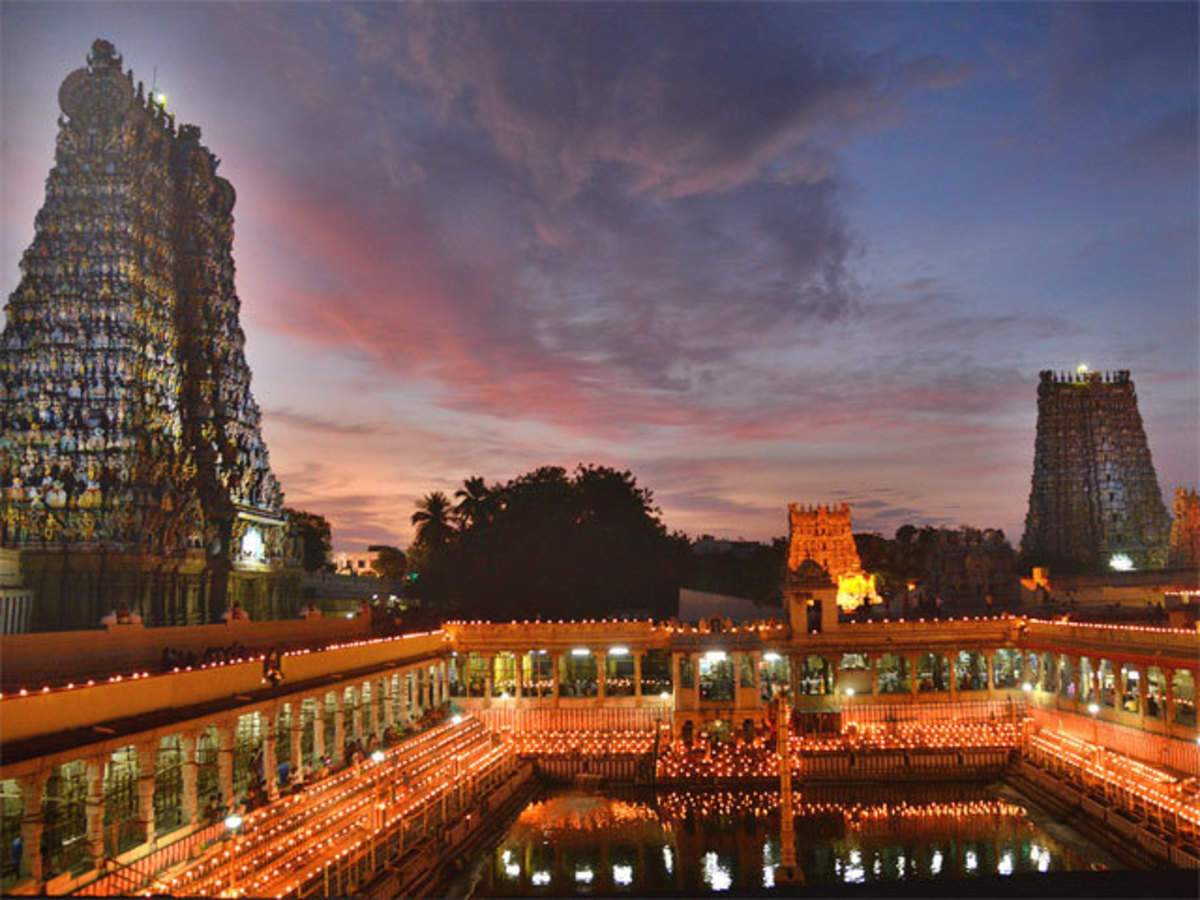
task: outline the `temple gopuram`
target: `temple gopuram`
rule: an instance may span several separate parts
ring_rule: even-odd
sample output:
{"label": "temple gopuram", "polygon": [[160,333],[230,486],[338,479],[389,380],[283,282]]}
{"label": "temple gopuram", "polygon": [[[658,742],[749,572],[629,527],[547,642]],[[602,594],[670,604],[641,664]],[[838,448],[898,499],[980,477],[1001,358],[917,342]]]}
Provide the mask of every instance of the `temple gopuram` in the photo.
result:
{"label": "temple gopuram", "polygon": [[1074,373],[1040,372],[1034,467],[1022,552],[1035,564],[1084,571],[1158,569],[1166,565],[1170,520],[1162,498],[1129,371],[1093,372],[1081,365]]}
{"label": "temple gopuram", "polygon": [[201,141],[198,126],[176,126],[162,95],[148,97],[109,41],[96,40],[86,63],[61,82],[56,153],[32,240],[21,261],[22,280],[8,301],[0,354],[0,484],[3,494],[0,534],[7,552],[17,552],[24,583],[36,598],[25,628],[40,629],[93,625],[107,610],[127,607],[155,625],[212,622],[234,601],[262,616],[291,611],[297,590],[280,486],[271,470],[246,362],[232,257],[234,188],[217,173],[218,159]]}
{"label": "temple gopuram", "polygon": [[812,606],[818,599],[812,592],[813,588],[836,587],[836,605],[844,609],[853,609],[864,603],[878,603],[881,599],[876,592],[874,576],[864,573],[852,534],[850,506],[844,502],[838,506],[801,506],[793,503],[788,505],[789,546],[784,588],[785,595],[795,597],[803,594]]}

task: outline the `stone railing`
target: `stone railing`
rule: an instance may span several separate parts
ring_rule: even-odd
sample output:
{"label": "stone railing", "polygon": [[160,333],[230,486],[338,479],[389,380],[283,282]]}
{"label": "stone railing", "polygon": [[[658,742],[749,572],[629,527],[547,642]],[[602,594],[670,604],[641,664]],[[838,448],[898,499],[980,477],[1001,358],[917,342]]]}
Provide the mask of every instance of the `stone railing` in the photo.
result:
{"label": "stone railing", "polygon": [[[180,711],[239,696],[250,707],[253,693],[264,689],[263,662],[257,657],[245,661],[220,663],[204,668],[160,674],[125,674],[101,680],[0,696],[0,732],[5,748],[12,743],[162,711]],[[278,690],[285,693],[290,687],[322,678],[333,678],[361,670],[427,658],[449,651],[443,631],[388,638],[351,640],[316,650],[299,650],[284,654],[281,661],[284,679]]]}
{"label": "stone railing", "polygon": [[283,651],[307,648],[317,649],[330,644],[363,639],[371,637],[371,621],[369,616],[352,617],[313,616],[303,619],[254,621],[241,619],[215,625],[147,627],[138,624],[121,624],[97,629],[0,636],[0,688],[5,694],[24,688],[32,690],[47,684],[54,686],[140,671],[157,672],[163,669],[164,650],[169,649],[185,656],[190,652],[200,659],[208,647],[225,648],[237,644],[253,655],[270,650]]}
{"label": "stone railing", "polygon": [[1200,664],[1200,631],[1146,626],[1028,620],[1021,642],[1022,648],[1055,652],[1074,652],[1080,655],[1140,659],[1154,665],[1196,669]]}

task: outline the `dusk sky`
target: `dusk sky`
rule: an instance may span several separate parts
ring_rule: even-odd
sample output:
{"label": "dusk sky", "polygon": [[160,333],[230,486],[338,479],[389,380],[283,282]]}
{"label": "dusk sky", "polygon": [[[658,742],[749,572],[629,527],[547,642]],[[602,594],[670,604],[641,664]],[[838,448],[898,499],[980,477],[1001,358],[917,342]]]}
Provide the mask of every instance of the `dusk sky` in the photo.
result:
{"label": "dusk sky", "polygon": [[328,516],[340,550],[381,542],[408,545],[415,498],[437,488],[451,493],[471,474],[504,481],[539,465],[594,462],[631,470],[653,492],[670,529],[760,540],[786,533],[786,503],[850,502],[857,530],[891,532],[902,523],[1002,527],[1015,545],[1023,529],[1033,457],[1039,369],[1131,369],[1164,497],[1200,481],[1200,325],[1198,321],[1197,4],[1036,4],[503,5],[21,4],[0,5],[2,291],[13,291],[54,156],[58,86],[99,36],[112,40],[147,89],[155,78],[178,122],[197,123],[237,192],[235,255],[249,362],[273,465],[290,504]]}

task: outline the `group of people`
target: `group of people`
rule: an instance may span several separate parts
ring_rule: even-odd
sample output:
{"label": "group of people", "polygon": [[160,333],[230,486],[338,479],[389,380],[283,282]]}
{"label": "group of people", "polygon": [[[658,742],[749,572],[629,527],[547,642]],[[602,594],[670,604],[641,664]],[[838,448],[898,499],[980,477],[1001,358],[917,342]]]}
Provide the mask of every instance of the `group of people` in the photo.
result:
{"label": "group of people", "polygon": [[246,659],[250,654],[246,647],[236,641],[226,647],[209,646],[199,655],[193,650],[182,651],[169,647],[164,648],[162,654],[162,671],[171,671],[176,668],[183,668],[227,662],[238,659]]}

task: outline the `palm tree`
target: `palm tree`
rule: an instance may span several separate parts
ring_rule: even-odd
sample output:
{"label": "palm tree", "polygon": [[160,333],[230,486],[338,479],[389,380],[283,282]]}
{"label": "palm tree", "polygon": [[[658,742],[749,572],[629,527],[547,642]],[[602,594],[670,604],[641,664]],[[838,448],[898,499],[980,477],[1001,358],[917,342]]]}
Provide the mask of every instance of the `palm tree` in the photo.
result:
{"label": "palm tree", "polygon": [[416,543],[432,549],[443,547],[456,531],[451,521],[452,512],[449,499],[442,491],[434,491],[416,502],[417,511],[412,514],[411,523],[417,526]]}
{"label": "palm tree", "polygon": [[454,514],[460,528],[464,530],[472,526],[489,523],[493,518],[495,512],[496,494],[486,484],[482,477],[476,476],[464,480],[463,487],[454,492],[459,501],[454,508]]}

